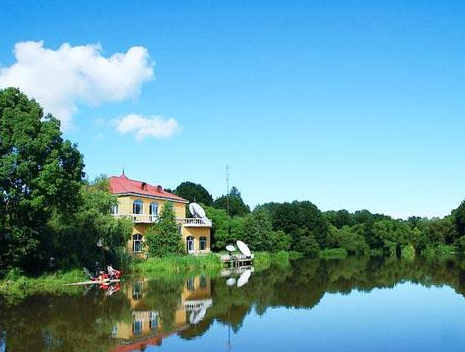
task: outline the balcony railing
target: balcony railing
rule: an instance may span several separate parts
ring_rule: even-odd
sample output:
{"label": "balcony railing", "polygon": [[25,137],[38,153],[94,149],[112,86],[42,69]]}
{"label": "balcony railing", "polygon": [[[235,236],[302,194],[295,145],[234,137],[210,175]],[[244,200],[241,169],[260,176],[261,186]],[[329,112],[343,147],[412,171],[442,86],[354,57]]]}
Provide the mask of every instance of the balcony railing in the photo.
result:
{"label": "balcony railing", "polygon": [[206,218],[179,218],[175,220],[186,227],[212,227],[212,222],[210,219]]}
{"label": "balcony railing", "polygon": [[157,222],[159,218],[157,215],[143,214],[112,214],[117,218],[127,218],[131,219],[134,223],[153,223]]}
{"label": "balcony railing", "polygon": [[[117,218],[127,218],[131,219],[135,223],[156,223],[159,219],[158,215],[142,214],[112,214]],[[212,221],[207,218],[200,219],[202,218],[177,218],[176,221],[180,224],[186,227],[212,227]]]}

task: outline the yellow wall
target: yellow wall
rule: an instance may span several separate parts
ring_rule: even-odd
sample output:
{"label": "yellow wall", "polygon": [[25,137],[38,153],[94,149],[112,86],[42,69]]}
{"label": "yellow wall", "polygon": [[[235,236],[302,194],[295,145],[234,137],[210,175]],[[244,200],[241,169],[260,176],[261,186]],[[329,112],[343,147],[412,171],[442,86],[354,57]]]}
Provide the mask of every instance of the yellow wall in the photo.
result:
{"label": "yellow wall", "polygon": [[[188,227],[182,226],[181,233],[183,243],[186,244],[186,239],[189,235],[194,237],[194,246],[196,254],[211,252],[211,238],[210,234],[211,230],[209,227]],[[133,210],[133,202],[138,199],[143,202],[143,214],[150,215],[150,203],[155,202],[159,203],[158,214],[160,214],[163,207],[168,201],[168,200],[155,199],[141,196],[118,196],[118,214],[126,215],[127,214],[132,214]],[[186,218],[186,204],[184,203],[172,201],[174,211],[176,218]],[[147,223],[140,223],[136,224],[133,224],[132,235],[138,234],[145,235],[147,231],[153,224]],[[207,238],[207,249],[203,251],[200,251],[200,237],[203,236]],[[127,245],[128,252],[132,252],[133,247],[132,236]],[[141,252],[140,257],[145,256]]]}
{"label": "yellow wall", "polygon": [[[183,243],[186,243],[186,240],[188,236],[193,236],[194,238],[194,245],[195,253],[208,253],[210,252],[211,244],[210,228],[208,227],[186,227],[182,226],[181,232]],[[200,237],[206,237],[207,239],[207,249],[204,251],[200,251]]]}
{"label": "yellow wall", "polygon": [[186,204],[179,202],[160,199],[155,199],[146,197],[138,196],[118,196],[118,214],[132,214],[133,210],[133,202],[136,200],[141,200],[143,203],[143,214],[150,214],[150,204],[153,202],[159,203],[158,212],[159,215],[164,205],[168,202],[172,202],[176,218],[186,218]]}

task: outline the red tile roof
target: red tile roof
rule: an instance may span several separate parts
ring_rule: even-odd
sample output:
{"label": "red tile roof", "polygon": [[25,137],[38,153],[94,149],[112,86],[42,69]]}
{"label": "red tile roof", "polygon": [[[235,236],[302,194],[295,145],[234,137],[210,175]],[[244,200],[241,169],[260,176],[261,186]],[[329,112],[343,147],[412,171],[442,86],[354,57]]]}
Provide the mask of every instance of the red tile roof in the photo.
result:
{"label": "red tile roof", "polygon": [[113,176],[109,178],[110,188],[111,193],[118,195],[125,194],[134,194],[142,196],[162,198],[174,201],[188,203],[188,200],[182,198],[178,196],[171,193],[167,192],[160,186],[154,186],[149,184],[142,181],[131,180],[123,174],[120,176]]}

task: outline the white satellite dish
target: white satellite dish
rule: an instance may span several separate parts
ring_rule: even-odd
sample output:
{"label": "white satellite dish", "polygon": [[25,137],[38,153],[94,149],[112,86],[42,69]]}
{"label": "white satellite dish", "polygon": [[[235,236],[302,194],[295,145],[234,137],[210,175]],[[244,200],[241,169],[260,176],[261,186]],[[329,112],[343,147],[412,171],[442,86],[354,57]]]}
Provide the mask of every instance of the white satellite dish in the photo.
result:
{"label": "white satellite dish", "polygon": [[251,270],[246,270],[245,272],[241,274],[237,281],[237,287],[239,288],[243,286],[249,281],[251,274]]}
{"label": "white satellite dish", "polygon": [[190,315],[189,320],[190,324],[195,325],[202,321],[204,318],[206,314],[207,309],[208,308],[204,307],[199,311],[193,311]]}
{"label": "white satellite dish", "polygon": [[189,206],[189,210],[192,215],[197,218],[205,218],[206,216],[206,214],[204,210],[199,204],[195,203],[190,203]]}
{"label": "white satellite dish", "polygon": [[249,257],[251,256],[251,252],[248,246],[243,242],[239,240],[236,243],[237,247],[242,254],[247,257]]}
{"label": "white satellite dish", "polygon": [[226,281],[226,285],[229,286],[234,286],[236,283],[236,279],[232,277],[230,279],[229,277]]}
{"label": "white satellite dish", "polygon": [[228,245],[225,247],[228,252],[233,252],[237,249],[232,245]]}

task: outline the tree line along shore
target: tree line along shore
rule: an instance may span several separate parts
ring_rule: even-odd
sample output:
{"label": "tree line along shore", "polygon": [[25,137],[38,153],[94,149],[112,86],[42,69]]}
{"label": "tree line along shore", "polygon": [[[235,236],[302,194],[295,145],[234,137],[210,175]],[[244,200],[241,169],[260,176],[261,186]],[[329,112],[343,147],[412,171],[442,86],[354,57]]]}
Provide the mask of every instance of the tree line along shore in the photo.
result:
{"label": "tree line along shore", "polygon": [[[132,270],[144,269],[150,271],[150,265],[159,269],[171,265],[181,270],[213,260],[209,258],[184,258],[179,236],[173,223],[172,211],[169,206],[147,236],[149,260],[144,263],[126,252],[126,244],[130,235],[131,223],[126,219],[116,219],[109,211],[117,202],[116,197],[109,192],[107,179],[103,176],[91,182],[84,176],[84,158],[75,144],[62,138],[59,121],[51,115],[45,115],[39,104],[13,87],[0,91],[0,278],[12,280],[27,275],[36,277],[45,273],[64,272],[105,261]],[[244,203],[240,191],[233,186],[229,193],[215,199],[202,185],[187,181],[169,191],[191,201],[196,201],[204,206],[208,217],[213,220],[212,237],[212,249],[217,252],[223,251],[225,246],[238,240],[246,242],[254,252],[283,253],[297,253],[305,257],[341,258],[348,256],[394,256],[411,258],[415,256],[459,255],[465,251],[465,202],[445,217],[431,219],[412,217],[406,220],[362,210],[351,213],[345,210],[323,212],[309,201],[261,204],[252,210]],[[164,261],[159,258],[171,258]]]}

